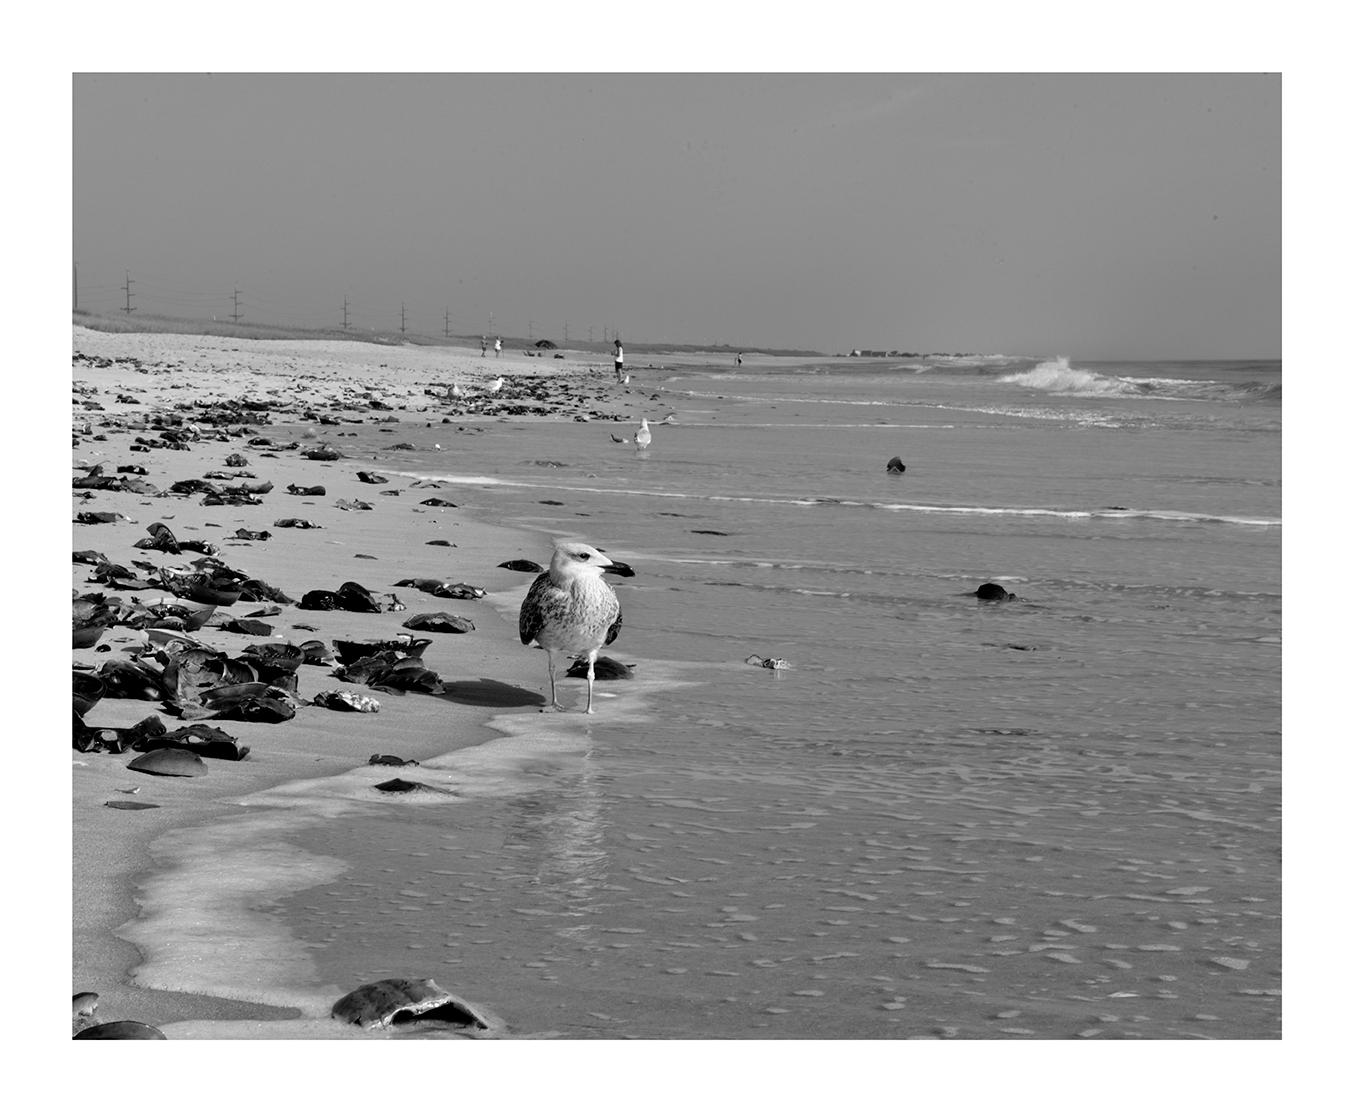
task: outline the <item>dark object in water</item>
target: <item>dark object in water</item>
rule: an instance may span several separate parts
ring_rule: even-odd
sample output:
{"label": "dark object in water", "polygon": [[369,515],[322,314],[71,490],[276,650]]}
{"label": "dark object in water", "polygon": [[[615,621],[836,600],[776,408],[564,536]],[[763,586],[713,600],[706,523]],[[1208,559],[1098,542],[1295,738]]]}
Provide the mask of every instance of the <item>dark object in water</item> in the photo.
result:
{"label": "dark object in water", "polygon": [[296,484],[289,484],[287,488],[287,493],[298,496],[304,496],[323,497],[326,493],[326,488],[322,485],[303,487]]}
{"label": "dark object in water", "polygon": [[895,456],[889,460],[886,466],[887,473],[900,474],[906,472],[906,466],[899,457]]}
{"label": "dark object in water", "polygon": [[154,775],[176,777],[189,777],[207,774],[208,767],[201,757],[187,750],[172,748],[150,750],[135,758],[126,766],[130,769]]}
{"label": "dark object in water", "polygon": [[526,573],[539,574],[545,570],[542,566],[535,562],[527,559],[513,559],[501,563],[496,566],[509,570]]}
{"label": "dark object in water", "polygon": [[136,811],[151,809],[156,809],[161,805],[128,800],[111,800],[105,802],[104,806],[113,809]]}
{"label": "dark object in water", "polygon": [[121,1039],[166,1040],[166,1036],[158,1028],[136,1021],[116,1021],[85,1028],[74,1035],[72,1039]]}
{"label": "dark object in water", "polygon": [[430,979],[413,980],[401,978],[391,978],[363,985],[336,1002],[330,1013],[334,1018],[369,1029],[404,1025],[416,1022],[427,1022],[475,1030],[489,1030],[490,1022],[475,1011],[469,1004],[443,989]]}
{"label": "dark object in water", "polygon": [[719,536],[728,536],[729,534],[722,531],[711,529],[694,529],[690,531],[694,534],[697,534]]}
{"label": "dark object in water", "polygon": [[998,584],[992,582],[988,582],[981,585],[973,594],[979,599],[986,601],[1009,601],[1014,600],[1018,597]]}
{"label": "dark object in water", "polygon": [[384,754],[373,754],[368,761],[369,765],[397,766],[396,767],[411,765],[417,766],[419,763],[417,760],[400,758],[396,756]]}
{"label": "dark object in water", "polygon": [[448,547],[455,547],[454,543],[444,539],[436,539],[425,542],[426,545]]}
{"label": "dark object in water", "polygon": [[[631,667],[609,657],[599,656],[596,660],[594,667],[594,679],[599,680],[615,680],[632,678],[633,672]],[[587,678],[587,665],[586,660],[577,660],[567,669],[566,676],[573,678]]]}
{"label": "dark object in water", "polygon": [[402,623],[404,628],[441,633],[466,633],[474,631],[475,627],[472,621],[464,617],[443,612],[414,615]]}

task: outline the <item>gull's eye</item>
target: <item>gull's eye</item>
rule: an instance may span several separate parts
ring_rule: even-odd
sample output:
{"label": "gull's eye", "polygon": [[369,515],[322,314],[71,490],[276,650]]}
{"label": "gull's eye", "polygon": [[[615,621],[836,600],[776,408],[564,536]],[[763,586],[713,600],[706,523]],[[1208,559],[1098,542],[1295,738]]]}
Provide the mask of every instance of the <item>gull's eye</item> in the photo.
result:
{"label": "gull's eye", "polygon": [[577,554],[577,558],[581,560],[586,560],[590,559],[590,554],[585,552],[581,552]]}

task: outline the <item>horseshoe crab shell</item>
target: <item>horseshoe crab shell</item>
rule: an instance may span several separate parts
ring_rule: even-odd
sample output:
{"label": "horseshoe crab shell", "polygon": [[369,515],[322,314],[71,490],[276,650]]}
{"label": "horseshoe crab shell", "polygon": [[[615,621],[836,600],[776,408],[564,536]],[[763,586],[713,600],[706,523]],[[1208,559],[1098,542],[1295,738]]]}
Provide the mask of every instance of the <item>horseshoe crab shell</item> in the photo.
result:
{"label": "horseshoe crab shell", "polygon": [[488,1030],[491,1024],[467,1003],[438,986],[430,979],[417,980],[394,978],[366,984],[348,994],[335,1003],[330,1014],[335,1018],[368,1029],[399,1027],[418,1022],[425,1022],[471,1030]]}
{"label": "horseshoe crab shell", "polygon": [[208,769],[201,757],[184,749],[162,748],[147,752],[129,762],[127,766],[129,769],[160,776],[195,776],[207,774]]}

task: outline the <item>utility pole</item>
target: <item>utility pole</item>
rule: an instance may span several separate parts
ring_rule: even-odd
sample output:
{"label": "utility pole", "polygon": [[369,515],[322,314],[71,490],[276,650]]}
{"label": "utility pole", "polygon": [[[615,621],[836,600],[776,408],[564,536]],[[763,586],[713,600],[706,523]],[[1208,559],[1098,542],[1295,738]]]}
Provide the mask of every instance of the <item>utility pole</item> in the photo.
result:
{"label": "utility pole", "polygon": [[568,334],[568,323],[567,320],[564,324],[564,344],[567,348],[569,339]]}
{"label": "utility pole", "polygon": [[401,305],[401,323],[400,330],[402,334],[406,331],[405,326],[405,307],[403,302]]}
{"label": "utility pole", "polygon": [[444,338],[449,338],[449,309],[444,312]]}
{"label": "utility pole", "polygon": [[594,327],[589,325],[588,334],[588,338],[590,345],[593,341],[594,335]]}
{"label": "utility pole", "polygon": [[124,312],[129,315],[134,308],[131,303],[131,287],[134,283],[130,278],[128,271],[125,271],[125,278],[124,291],[126,295],[126,303],[124,308]]}
{"label": "utility pole", "polygon": [[233,307],[232,320],[237,323],[240,319],[239,306],[239,299],[240,291],[236,287],[233,292]]}
{"label": "utility pole", "polygon": [[492,311],[489,314],[489,333],[492,334],[494,333],[494,315]]}
{"label": "utility pole", "polygon": [[79,308],[78,297],[78,264],[73,258],[73,310],[77,312]]}
{"label": "utility pole", "polygon": [[530,318],[528,324],[529,338],[529,342],[534,341],[534,322]]}
{"label": "utility pole", "polygon": [[342,327],[345,332],[348,328],[348,313],[349,305],[347,296],[345,295],[343,306],[343,314]]}

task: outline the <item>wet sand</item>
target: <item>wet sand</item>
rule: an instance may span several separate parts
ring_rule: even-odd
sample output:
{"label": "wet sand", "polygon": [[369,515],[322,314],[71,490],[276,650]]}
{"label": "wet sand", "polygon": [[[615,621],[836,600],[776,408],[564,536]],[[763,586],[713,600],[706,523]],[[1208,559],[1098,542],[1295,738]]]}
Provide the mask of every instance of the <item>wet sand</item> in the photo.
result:
{"label": "wet sand", "polygon": [[[106,476],[131,463],[147,470],[139,479],[160,491],[218,469],[254,476],[216,484],[272,481],[258,505],[204,505],[203,493],[160,495],[111,490],[74,490],[74,511],[124,514],[114,523],[72,524],[74,551],[94,550],[142,575],[131,561],[182,569],[201,554],[136,549],[150,525],[163,521],[181,542],[210,541],[222,560],[299,600],[305,592],[357,581],[384,603],[380,614],[281,606],[268,639],[213,628],[218,621],[259,611],[269,604],[244,602],[223,608],[194,636],[210,646],[237,653],[252,642],[392,638],[412,614],[443,611],[470,618],[476,629],[466,634],[414,633],[432,640],[422,659],[449,685],[447,695],[389,694],[333,678],[330,667],[301,666],[296,717],[281,723],[211,721],[252,749],[245,761],[208,759],[208,775],[182,778],[146,775],[126,768],[132,753],[73,753],[73,992],[98,992],[98,1020],[136,1019],[159,1026],[185,1020],[266,1020],[295,1014],[255,1003],[147,989],[127,976],[140,957],[118,930],[136,915],[134,884],[151,867],[150,844],[182,827],[207,825],[238,812],[238,798],[288,781],[334,775],[363,765],[376,752],[420,761],[489,739],[485,720],[509,707],[531,712],[543,701],[544,670],[537,655],[521,647],[514,628],[483,599],[447,599],[393,584],[406,577],[469,583],[491,593],[526,587],[530,576],[496,567],[510,558],[549,559],[537,537],[470,520],[453,508],[421,505],[425,498],[456,495],[396,478],[380,486],[360,481],[361,459],[311,460],[303,453],[323,444],[341,451],[353,424],[381,422],[392,443],[441,444],[450,456],[474,422],[501,414],[600,418],[609,370],[575,357],[559,360],[510,353],[485,359],[466,349],[390,347],[354,342],[256,341],[162,334],[108,334],[75,327],[73,479],[100,463]],[[170,731],[184,724],[149,700],[104,698],[85,717],[88,726],[123,727],[157,713]],[[148,642],[145,631],[114,625],[94,647],[74,650],[76,666],[126,659]],[[381,705],[376,714],[346,713],[305,705],[318,691],[337,688],[373,696]],[[118,591],[88,580],[95,567],[75,562],[71,581],[76,595],[100,592],[149,603],[174,597],[165,589]],[[186,449],[132,450],[138,441],[160,442],[156,419],[182,420]],[[214,405],[233,402],[259,404],[223,425],[204,420]],[[319,528],[278,528],[275,521],[301,517]],[[238,529],[270,532],[269,540],[235,540]],[[154,804],[156,809],[124,810],[105,806],[109,801]],[[288,486],[326,488],[323,497],[290,494]],[[487,386],[500,373],[512,381],[495,395]],[[246,456],[246,467],[225,468],[234,452]],[[407,609],[385,610],[394,595]]]}

